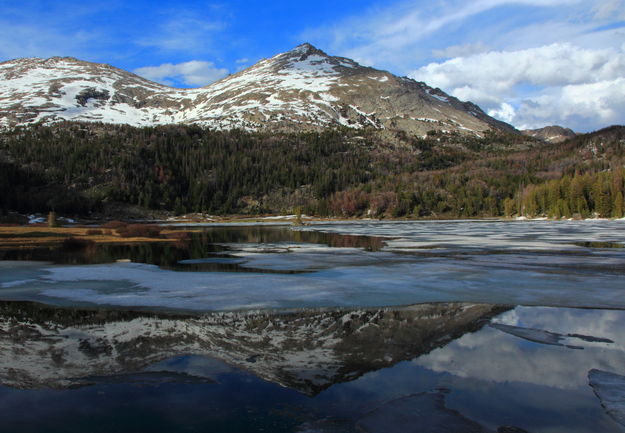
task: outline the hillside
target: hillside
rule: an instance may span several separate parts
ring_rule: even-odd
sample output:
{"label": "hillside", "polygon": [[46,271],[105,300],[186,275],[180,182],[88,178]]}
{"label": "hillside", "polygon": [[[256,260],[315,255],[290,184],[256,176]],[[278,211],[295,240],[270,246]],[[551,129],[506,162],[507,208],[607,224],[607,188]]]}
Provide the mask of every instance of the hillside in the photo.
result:
{"label": "hillside", "polygon": [[137,126],[152,126],[174,124],[195,125],[222,130],[232,129],[286,131],[318,130],[328,127],[370,128],[423,135],[432,130],[453,132],[480,137],[488,130],[516,132],[514,128],[487,115],[475,104],[461,101],[421,82],[360,65],[349,59],[330,56],[309,44],[303,44],[292,50],[261,61],[249,68],[204,87],[195,89],[176,89],[152,82],[129,72],[107,65],[87,62],[72,58],[25,58],[0,63],[0,126],[11,127],[42,122],[48,124],[65,120],[99,122]]}
{"label": "hillside", "polygon": [[[293,212],[300,205],[305,213],[325,216],[422,217],[471,217],[515,214],[540,215],[550,213],[555,201],[567,201],[556,214],[589,216],[596,212],[603,216],[620,216],[616,197],[623,189],[623,179],[618,177],[625,155],[625,126],[616,126],[556,144],[543,143],[517,134],[489,133],[484,138],[430,132],[425,138],[404,136],[402,145],[391,145],[374,130],[328,129],[322,132],[281,133],[207,130],[196,126],[165,126],[145,128],[93,123],[60,123],[56,125],[21,128],[0,134],[0,209],[26,212],[54,210],[68,214],[124,218],[125,207],[136,206],[140,216],[152,210],[163,210],[175,213],[204,212],[215,214],[249,214]],[[569,196],[570,183],[576,176],[582,185],[584,204],[574,204]],[[543,197],[539,186],[565,179],[557,194]]]}
{"label": "hillside", "polygon": [[533,137],[547,142],[554,143],[559,143],[567,140],[576,136],[576,133],[570,129],[559,126],[548,126],[538,129],[524,130],[520,131],[525,135]]}

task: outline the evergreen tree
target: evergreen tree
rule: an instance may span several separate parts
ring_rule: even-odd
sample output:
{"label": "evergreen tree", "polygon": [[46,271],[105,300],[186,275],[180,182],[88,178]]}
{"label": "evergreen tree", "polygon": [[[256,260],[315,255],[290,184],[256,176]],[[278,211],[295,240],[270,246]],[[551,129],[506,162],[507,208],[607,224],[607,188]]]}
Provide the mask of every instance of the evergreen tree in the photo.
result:
{"label": "evergreen tree", "polygon": [[615,200],[614,201],[613,212],[612,216],[616,218],[623,218],[625,210],[624,207],[623,198],[623,194],[620,190],[616,194]]}

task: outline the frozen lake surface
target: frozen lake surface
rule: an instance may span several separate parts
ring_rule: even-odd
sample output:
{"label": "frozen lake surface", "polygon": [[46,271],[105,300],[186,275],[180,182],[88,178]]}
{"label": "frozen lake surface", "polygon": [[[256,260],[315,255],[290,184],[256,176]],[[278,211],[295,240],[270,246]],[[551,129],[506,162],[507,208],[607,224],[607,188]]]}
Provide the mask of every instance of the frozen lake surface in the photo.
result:
{"label": "frozen lake surface", "polygon": [[[62,305],[98,305],[203,311],[282,308],[384,306],[434,302],[472,302],[523,305],[608,308],[625,308],[625,221],[584,221],[580,222],[439,222],[340,224],[306,226],[294,231],[287,228],[248,227],[225,243],[212,228],[200,248],[162,250],[163,245],[155,245],[156,252],[145,246],[142,255],[122,249],[107,256],[79,265],[21,262],[18,268],[11,262],[0,262],[0,295],[2,299],[31,300]],[[55,261],[54,252],[48,251],[38,259]],[[115,260],[131,260],[131,263],[119,263]]]}
{"label": "frozen lake surface", "polygon": [[470,221],[464,222],[374,222],[319,224],[293,228],[264,226],[209,227],[186,242],[174,244],[114,245],[66,251],[61,248],[24,249],[0,252],[0,397],[3,409],[0,431],[47,432],[173,431],[338,433],[349,432],[622,432],[625,412],[625,221],[542,221],[520,222]]}

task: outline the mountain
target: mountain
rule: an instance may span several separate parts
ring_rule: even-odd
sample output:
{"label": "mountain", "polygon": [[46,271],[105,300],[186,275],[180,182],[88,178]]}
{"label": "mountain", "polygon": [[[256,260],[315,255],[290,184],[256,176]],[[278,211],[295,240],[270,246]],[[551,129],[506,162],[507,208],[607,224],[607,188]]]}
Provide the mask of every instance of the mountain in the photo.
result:
{"label": "mountain", "polygon": [[495,315],[505,311],[506,307],[481,304],[441,303],[392,308],[348,310],[304,310],[296,312],[234,312],[199,315],[177,315],[144,312],[65,309],[24,302],[1,302],[0,307],[0,379],[1,385],[24,389],[61,388],[106,382],[107,377],[114,381],[124,375],[140,373],[150,366],[166,359],[192,354],[218,359],[238,368],[249,371],[262,379],[295,389],[307,395],[314,395],[336,383],[354,380],[366,372],[378,370],[427,353],[466,333],[478,330]]}
{"label": "mountain", "polygon": [[303,44],[292,50],[261,61],[249,68],[202,88],[192,89],[177,89],[158,84],[112,66],[87,62],[65,57],[18,59],[0,63],[0,126],[9,127],[40,122],[50,123],[62,120],[95,121],[143,126],[169,124],[195,124],[217,129],[278,130],[285,131],[340,126],[404,131],[413,134],[424,135],[431,130],[455,132],[478,136],[490,129],[517,132],[513,127],[487,115],[475,104],[460,101],[442,91],[405,77],[398,77],[388,72],[362,66],[350,59],[330,56],[309,44]]}
{"label": "mountain", "polygon": [[567,140],[576,136],[577,134],[573,130],[559,126],[555,125],[553,126],[547,126],[542,128],[536,129],[524,130],[520,131],[525,135],[533,137],[538,139],[544,141],[551,143],[559,143]]}

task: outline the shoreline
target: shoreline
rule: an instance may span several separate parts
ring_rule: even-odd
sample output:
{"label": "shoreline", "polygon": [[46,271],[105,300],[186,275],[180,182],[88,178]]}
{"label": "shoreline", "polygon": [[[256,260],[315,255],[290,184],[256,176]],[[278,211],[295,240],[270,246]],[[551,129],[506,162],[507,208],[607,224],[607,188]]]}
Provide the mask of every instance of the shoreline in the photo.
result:
{"label": "shoreline", "polygon": [[[80,247],[87,247],[91,244],[132,244],[154,242],[169,242],[173,243],[184,240],[184,235],[195,230],[162,229],[159,237],[135,236],[124,237],[116,234],[114,230],[97,227],[51,227],[31,224],[26,226],[0,226],[0,249],[26,249],[38,247],[55,246],[69,241]],[[87,233],[94,230],[103,232],[98,234]]]}
{"label": "shoreline", "polygon": [[153,236],[120,234],[117,229],[105,227],[106,223],[98,224],[82,225],[75,223],[58,227],[49,227],[41,223],[18,225],[0,224],[0,250],[13,249],[26,249],[57,246],[67,242],[69,248],[86,248],[93,244],[136,244],[157,242],[174,243],[186,240],[189,233],[201,232],[204,228],[253,225],[294,227],[330,224],[388,223],[400,224],[405,223],[416,223],[491,222],[572,222],[625,221],[625,218],[551,219],[542,217],[536,218],[499,218],[495,217],[464,219],[379,219],[365,218],[355,219],[302,217],[302,221],[298,225],[296,216],[289,215],[285,216],[249,217],[229,217],[217,219],[179,218],[164,220],[136,221],[128,224],[134,226],[158,226],[158,234]]}

